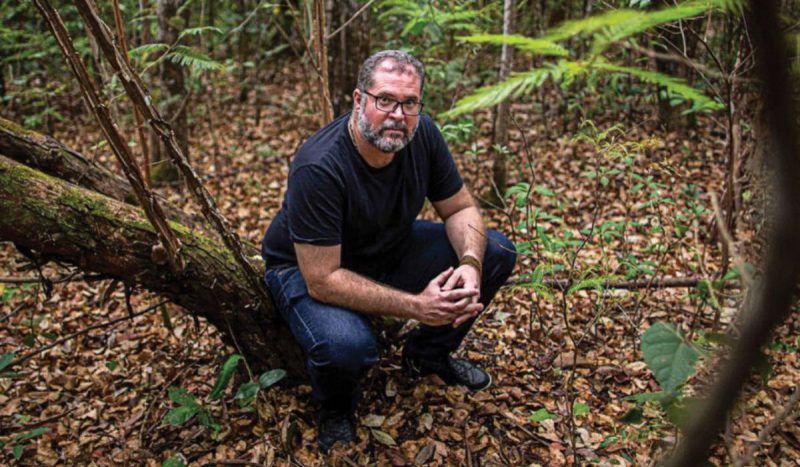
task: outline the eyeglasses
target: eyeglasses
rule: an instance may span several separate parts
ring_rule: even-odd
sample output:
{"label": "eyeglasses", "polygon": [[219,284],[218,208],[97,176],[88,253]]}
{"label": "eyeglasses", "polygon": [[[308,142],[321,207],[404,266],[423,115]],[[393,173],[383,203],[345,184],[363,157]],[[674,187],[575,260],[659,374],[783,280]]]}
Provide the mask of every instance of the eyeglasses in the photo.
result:
{"label": "eyeglasses", "polygon": [[421,111],[424,103],[413,100],[402,102],[386,96],[375,95],[363,89],[362,92],[374,98],[377,110],[388,113],[393,113],[400,105],[402,113],[406,116],[417,116]]}

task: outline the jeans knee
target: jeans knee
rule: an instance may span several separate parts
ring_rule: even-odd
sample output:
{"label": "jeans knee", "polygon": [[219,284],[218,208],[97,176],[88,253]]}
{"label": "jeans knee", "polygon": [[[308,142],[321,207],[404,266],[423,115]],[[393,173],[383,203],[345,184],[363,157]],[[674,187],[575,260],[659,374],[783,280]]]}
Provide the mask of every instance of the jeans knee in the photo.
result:
{"label": "jeans knee", "polygon": [[488,231],[488,240],[484,260],[484,269],[487,269],[490,274],[499,279],[505,280],[511,275],[517,259],[517,252],[514,244],[503,234],[493,230]]}
{"label": "jeans knee", "polygon": [[374,336],[359,336],[351,334],[343,335],[331,336],[327,339],[313,346],[309,354],[309,358],[312,364],[318,368],[326,368],[336,371],[341,371],[351,375],[360,373],[378,362],[377,342]]}

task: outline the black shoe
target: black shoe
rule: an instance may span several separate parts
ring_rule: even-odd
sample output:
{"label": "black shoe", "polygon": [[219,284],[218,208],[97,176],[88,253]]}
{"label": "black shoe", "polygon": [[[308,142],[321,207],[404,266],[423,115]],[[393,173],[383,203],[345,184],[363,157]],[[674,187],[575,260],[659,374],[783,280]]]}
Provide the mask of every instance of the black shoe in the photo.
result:
{"label": "black shoe", "polygon": [[467,360],[453,358],[449,356],[432,359],[419,358],[415,358],[404,355],[402,361],[403,367],[420,376],[435,374],[441,378],[447,385],[462,385],[473,391],[478,391],[488,388],[491,384],[492,379],[490,375]]}
{"label": "black shoe", "polygon": [[318,443],[320,448],[323,452],[327,452],[335,443],[339,442],[343,444],[351,443],[356,441],[356,436],[354,415],[348,411],[329,409],[324,408],[320,410],[318,420]]}

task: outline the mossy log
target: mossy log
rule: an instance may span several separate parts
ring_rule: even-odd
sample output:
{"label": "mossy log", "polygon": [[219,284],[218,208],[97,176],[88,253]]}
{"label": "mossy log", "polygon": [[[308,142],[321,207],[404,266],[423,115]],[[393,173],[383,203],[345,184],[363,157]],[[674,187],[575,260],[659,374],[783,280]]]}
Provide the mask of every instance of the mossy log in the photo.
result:
{"label": "mossy log", "polygon": [[[183,246],[181,251],[187,266],[180,276],[173,275],[152,250],[158,238],[141,209],[48,175],[0,155],[0,240],[8,240],[48,258],[72,264],[84,270],[104,274],[147,289],[170,299],[190,312],[204,317],[220,331],[227,343],[236,345],[256,368],[284,368],[296,373],[302,372],[303,359],[287,328],[271,304],[259,310],[251,305],[257,302],[256,296],[240,273],[233,258],[223,244],[181,224],[170,222]],[[249,243],[246,254],[255,255],[259,251]]]}
{"label": "mossy log", "polygon": [[[24,128],[12,121],[0,118],[0,154],[47,174],[107,196],[115,200],[137,205],[137,202],[129,182],[124,178],[115,174],[102,165],[77,151],[73,150],[54,138]],[[164,200],[160,200],[166,214],[171,219],[186,224],[203,226],[204,223],[187,215],[180,210],[167,204]]]}

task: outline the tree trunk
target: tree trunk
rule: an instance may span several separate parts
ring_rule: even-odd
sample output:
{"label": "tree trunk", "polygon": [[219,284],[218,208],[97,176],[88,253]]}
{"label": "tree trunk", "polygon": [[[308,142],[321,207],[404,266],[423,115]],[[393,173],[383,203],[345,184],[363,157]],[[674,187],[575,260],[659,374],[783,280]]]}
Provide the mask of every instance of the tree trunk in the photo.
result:
{"label": "tree trunk", "polygon": [[[370,12],[368,8],[352,21],[340,32],[328,40],[329,74],[330,93],[334,114],[339,115],[348,111],[352,106],[352,95],[361,63],[370,55]],[[336,31],[358,11],[363,5],[354,0],[331,1],[328,18],[331,31]]]}
{"label": "tree trunk", "polygon": [[[141,287],[170,299],[194,315],[204,317],[220,331],[226,343],[236,346],[256,369],[283,368],[298,376],[305,372],[305,360],[284,322],[270,302],[261,311],[253,305],[259,303],[257,294],[242,275],[234,257],[216,237],[186,223],[172,222],[171,227],[182,244],[181,253],[186,265],[180,275],[175,275],[153,255],[152,245],[158,242],[155,232],[140,208],[122,201],[130,189],[127,181],[113,175],[107,170],[52,138],[24,130],[12,122],[0,121],[0,241],[11,241],[50,259],[74,265],[83,270],[101,274]],[[400,320],[387,319],[376,321],[378,335],[396,335],[402,324]],[[245,254],[251,257],[260,253],[256,245],[244,242]],[[164,210],[168,213],[180,211],[164,201]],[[258,273],[263,276],[263,266],[259,265]]]}
{"label": "tree trunk", "polygon": [[[491,151],[493,163],[492,168],[492,185],[485,197],[490,203],[498,206],[502,205],[501,197],[505,191],[507,182],[506,148],[508,144],[508,128],[510,105],[510,100],[504,100],[496,107],[493,143]],[[513,48],[508,44],[503,44],[501,54],[499,77],[500,82],[506,80],[510,74],[513,62]],[[503,35],[509,35],[514,34],[514,18],[515,0],[504,0]]]}
{"label": "tree trunk", "polygon": [[[162,114],[171,125],[181,149],[189,159],[187,108],[183,101],[187,98],[183,66],[166,59],[161,65],[161,79],[164,92],[164,108]],[[187,18],[178,16],[178,9],[183,0],[158,0],[157,5],[158,33],[158,42],[172,44],[176,42],[180,31],[187,22]],[[159,141],[159,150],[152,153],[154,164],[152,174],[153,180],[177,180],[178,172],[167,156],[163,144]]]}

